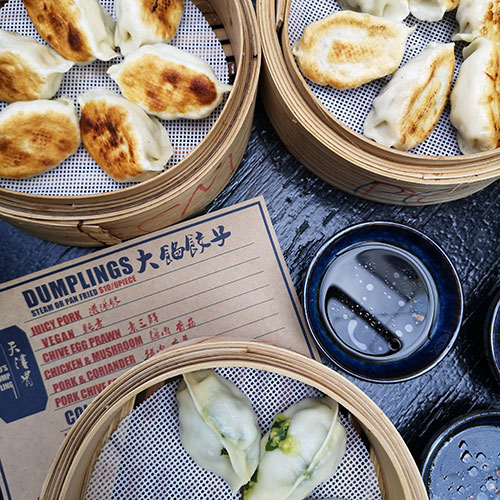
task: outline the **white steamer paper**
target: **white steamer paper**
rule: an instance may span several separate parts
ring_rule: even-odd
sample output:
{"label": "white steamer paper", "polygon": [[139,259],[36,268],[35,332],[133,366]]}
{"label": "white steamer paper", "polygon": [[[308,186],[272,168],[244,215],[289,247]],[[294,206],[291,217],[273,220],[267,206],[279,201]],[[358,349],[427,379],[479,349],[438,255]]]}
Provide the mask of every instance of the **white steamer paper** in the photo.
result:
{"label": "white steamer paper", "polygon": [[[58,166],[39,176],[20,180],[0,178],[0,187],[17,192],[47,196],[82,196],[116,191],[137,183],[119,183],[107,176],[94,161],[82,145],[76,152]],[[169,43],[203,58],[210,65],[221,82],[229,83],[228,67],[222,46],[202,13],[190,0],[185,0],[185,10],[177,34]],[[227,95],[221,104],[209,117],[199,120],[188,120],[160,121],[168,131],[173,148],[173,155],[165,168],[173,167],[189,154],[205,137],[222,111]],[[76,97],[93,87],[103,87],[119,93],[118,85],[106,74],[108,67],[121,61],[121,57],[107,62],[97,61],[87,66],[74,66],[63,78],[61,87],[54,97],[67,96],[73,99],[77,106]],[[47,44],[38,35],[23,5],[22,0],[10,0],[7,4],[0,9],[0,28],[33,37],[42,43]],[[114,0],[100,0],[101,5],[114,17]],[[0,111],[6,107],[7,103],[0,101]],[[77,111],[79,115],[79,105]]]}

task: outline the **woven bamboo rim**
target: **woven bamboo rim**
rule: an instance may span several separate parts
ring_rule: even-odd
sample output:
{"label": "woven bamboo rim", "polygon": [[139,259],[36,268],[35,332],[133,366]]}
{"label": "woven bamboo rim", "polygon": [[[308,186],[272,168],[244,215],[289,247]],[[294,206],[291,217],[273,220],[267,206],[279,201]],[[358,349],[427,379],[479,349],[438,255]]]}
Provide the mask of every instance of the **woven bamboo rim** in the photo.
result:
{"label": "woven bamboo rim", "polygon": [[265,370],[296,379],[317,389],[336,400],[355,416],[368,438],[380,472],[386,500],[427,500],[427,494],[414,460],[400,435],[385,415],[360,389],[343,377],[320,363],[285,349],[256,342],[235,342],[227,341],[192,345],[165,352],[127,371],[96,397],[70,430],[53,462],[43,487],[40,499],[44,500],[65,498],[66,500],[79,499],[88,476],[89,465],[95,461],[96,452],[122,416],[127,414],[136,395],[168,378],[204,368],[237,366]]}
{"label": "woven bamboo rim", "polygon": [[218,195],[234,173],[245,151],[251,129],[260,67],[260,42],[254,10],[250,0],[195,0],[195,3],[209,21],[219,39],[224,43],[223,48],[237,69],[233,88],[219,118],[201,143],[181,162],[152,179],[118,191],[94,195],[53,197],[18,193],[0,188],[0,216],[12,224],[37,236],[62,243],[86,246],[100,246],[114,243],[164,227],[199,212]]}
{"label": "woven bamboo rim", "polygon": [[[270,119],[284,142],[297,159],[324,180],[351,193],[354,186],[373,181],[393,183],[423,193],[432,188],[442,191],[417,204],[435,203],[463,197],[481,189],[500,177],[500,148],[482,153],[449,157],[441,156],[425,156],[396,150],[380,145],[347,127],[326,110],[312,92],[297,66],[289,44],[288,24],[290,7],[290,0],[257,0],[257,12],[263,47],[263,74],[262,94]],[[381,196],[376,201],[397,202]],[[285,120],[289,125],[288,130],[283,126]]]}

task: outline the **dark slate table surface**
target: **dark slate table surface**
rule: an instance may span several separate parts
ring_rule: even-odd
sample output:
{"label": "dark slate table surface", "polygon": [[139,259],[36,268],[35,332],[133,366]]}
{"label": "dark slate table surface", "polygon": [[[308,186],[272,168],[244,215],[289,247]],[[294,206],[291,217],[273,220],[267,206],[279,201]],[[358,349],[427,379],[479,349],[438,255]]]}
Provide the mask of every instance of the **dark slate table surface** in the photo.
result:
{"label": "dark slate table surface", "polygon": [[[408,382],[387,385],[368,383],[346,375],[381,407],[402,435],[419,464],[423,448],[437,430],[455,417],[475,410],[500,409],[500,385],[490,371],[483,346],[483,325],[493,290],[500,285],[500,215],[499,211],[500,181],[468,198],[446,204],[417,207],[390,206],[363,200],[344,193],[316,178],[289,154],[274,131],[263,110],[262,104],[258,100],[254,123],[247,151],[239,168],[229,185],[206,210],[211,211],[260,195],[264,197],[296,289],[301,296],[306,269],[314,254],[325,240],[348,225],[368,220],[389,220],[408,224],[424,232],[443,247],[458,270],[465,296],[465,311],[463,325],[454,348],[439,365],[428,373]],[[32,237],[0,220],[0,282],[4,282],[89,253],[95,250],[60,245]]]}

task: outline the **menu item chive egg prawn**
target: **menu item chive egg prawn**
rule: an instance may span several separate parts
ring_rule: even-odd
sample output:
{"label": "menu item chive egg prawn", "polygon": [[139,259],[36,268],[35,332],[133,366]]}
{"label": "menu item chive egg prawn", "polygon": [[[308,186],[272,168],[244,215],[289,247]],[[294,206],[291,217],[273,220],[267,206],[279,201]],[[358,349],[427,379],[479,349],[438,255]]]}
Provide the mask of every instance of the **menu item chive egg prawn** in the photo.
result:
{"label": "menu item chive egg prawn", "polygon": [[437,123],[446,104],[455,67],[454,43],[444,44],[431,42],[423,51],[396,71],[389,82],[382,88],[379,94],[373,101],[372,108],[367,116],[364,126],[364,134],[368,137],[383,145],[405,151],[409,150],[424,141],[432,131]]}
{"label": "menu item chive egg prawn", "polygon": [[302,500],[318,485],[333,475],[346,450],[346,433],[344,427],[340,424],[338,404],[329,397],[319,399],[307,398],[291,406],[282,414],[276,415],[270,430],[265,434],[261,441],[259,466],[251,481],[243,487],[243,500]]}
{"label": "menu item chive egg prawn", "polygon": [[115,0],[116,19],[115,42],[120,49],[122,54],[126,55],[144,45],[170,41],[174,37],[180,22],[184,9],[183,0]]}
{"label": "menu item chive egg prawn", "polygon": [[126,98],[143,108],[147,113],[152,114],[162,119],[169,120],[180,118],[197,119],[208,116],[222,101],[224,94],[230,91],[232,87],[220,82],[209,65],[199,57],[167,44],[160,43],[153,45],[146,45],[127,55],[121,63],[111,66],[108,70],[108,74],[119,86],[121,91]]}
{"label": "menu item chive egg prawn", "polygon": [[293,49],[293,53],[303,74],[312,81],[321,85],[329,85],[338,89],[356,88],[363,84],[394,72],[400,64],[404,54],[407,38],[416,29],[389,19],[351,11],[341,11],[306,26],[301,39],[298,40]]}
{"label": "menu item chive egg prawn", "polygon": [[58,91],[64,74],[73,66],[72,62],[66,60],[49,47],[38,42],[33,38],[8,31],[0,30],[0,99],[7,102],[24,101],[39,99],[50,99]]}
{"label": "menu item chive egg prawn", "polygon": [[202,467],[217,474],[228,482],[235,495],[240,487],[248,482],[254,473],[259,459],[259,446],[261,435],[256,416],[250,403],[244,394],[229,381],[218,375],[212,370],[202,370],[184,375],[177,396],[180,426],[180,437],[182,444],[193,460]]}
{"label": "menu item chive egg prawn", "polygon": [[148,179],[162,172],[172,153],[172,148],[167,131],[156,118],[149,116],[140,108],[119,95],[106,89],[95,88],[79,96],[78,101],[81,107],[80,129],[84,146],[95,161],[109,176],[118,181],[138,181]]}
{"label": "menu item chive egg prawn", "polygon": [[21,101],[10,104],[0,113],[0,177],[13,178],[20,178],[29,177],[42,173],[59,164],[66,158],[75,152],[80,144],[80,135],[77,117],[73,101],[67,98],[61,98],[54,100],[43,100]]}
{"label": "menu item chive egg prawn", "polygon": [[22,0],[29,16],[40,36],[48,43],[64,58],[79,64],[87,64],[97,59],[107,61],[119,55],[114,50],[114,32],[115,24],[111,16],[100,4],[97,0]]}

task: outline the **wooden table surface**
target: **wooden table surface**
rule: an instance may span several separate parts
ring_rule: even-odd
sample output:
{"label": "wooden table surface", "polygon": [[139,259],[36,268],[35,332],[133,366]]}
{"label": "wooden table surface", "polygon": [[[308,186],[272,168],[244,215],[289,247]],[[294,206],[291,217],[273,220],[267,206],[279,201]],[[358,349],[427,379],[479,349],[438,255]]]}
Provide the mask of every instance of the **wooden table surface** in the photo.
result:
{"label": "wooden table surface", "polygon": [[[500,409],[500,384],[493,376],[488,365],[483,344],[483,326],[492,291],[500,285],[500,181],[465,199],[445,204],[420,207],[391,206],[365,201],[344,193],[326,184],[311,174],[289,154],[273,130],[258,100],[249,146],[241,165],[229,185],[207,209],[211,211],[260,195],[264,196],[287,264],[297,290],[301,296],[305,271],[314,254],[327,239],[348,225],[368,220],[387,220],[405,223],[421,230],[441,245],[456,267],[463,285],[465,300],[464,322],[456,345],[440,364],[428,373],[408,382],[387,385],[368,383],[346,375],[379,405],[401,433],[418,463],[423,449],[438,429],[455,417],[478,409]],[[0,220],[0,282],[4,282],[89,253],[95,250],[64,246],[32,237]]]}

